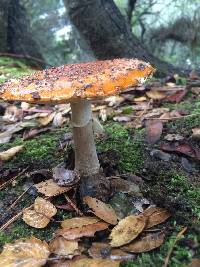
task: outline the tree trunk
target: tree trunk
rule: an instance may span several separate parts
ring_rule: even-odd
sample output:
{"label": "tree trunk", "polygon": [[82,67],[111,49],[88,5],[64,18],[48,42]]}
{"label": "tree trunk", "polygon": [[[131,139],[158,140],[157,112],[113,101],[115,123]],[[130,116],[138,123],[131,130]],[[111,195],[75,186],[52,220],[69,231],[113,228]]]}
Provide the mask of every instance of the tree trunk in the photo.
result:
{"label": "tree trunk", "polygon": [[0,9],[0,52],[5,52],[7,48],[7,35],[8,19],[8,12],[9,0],[1,0]]}
{"label": "tree trunk", "polygon": [[122,15],[112,0],[64,0],[70,18],[72,22],[76,27],[80,33],[87,42],[94,54],[99,59],[107,59],[127,57],[128,58],[138,58],[149,62],[156,67],[161,74],[180,72],[181,71],[168,63],[164,62],[157,58],[145,48],[143,44],[132,34],[130,26],[126,20]]}

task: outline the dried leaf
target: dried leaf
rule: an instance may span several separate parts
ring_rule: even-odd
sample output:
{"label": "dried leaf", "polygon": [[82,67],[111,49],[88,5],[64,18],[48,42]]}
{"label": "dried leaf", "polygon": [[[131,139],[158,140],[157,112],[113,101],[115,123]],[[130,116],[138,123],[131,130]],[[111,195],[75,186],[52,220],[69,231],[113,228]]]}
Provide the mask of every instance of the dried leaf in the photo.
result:
{"label": "dried leaf", "polygon": [[70,187],[62,187],[57,185],[53,180],[54,179],[51,179],[47,180],[43,182],[36,184],[35,187],[37,188],[38,192],[39,192],[45,195],[46,196],[50,197],[62,194],[65,192],[69,191],[72,188]]}
{"label": "dried leaf", "polygon": [[146,134],[148,143],[153,144],[155,144],[160,138],[162,134],[163,128],[163,123],[161,121],[157,120],[148,120],[146,123]]}
{"label": "dried leaf", "polygon": [[25,147],[22,145],[19,146],[16,146],[9,149],[5,151],[1,152],[0,153],[0,160],[5,161],[9,160],[13,157]]}
{"label": "dried leaf", "polygon": [[74,217],[76,218],[67,219],[63,221],[62,220],[61,226],[66,229],[70,229],[78,227],[80,228],[80,227],[96,223],[99,221],[100,221],[100,219],[95,217]]}
{"label": "dried leaf", "polygon": [[168,219],[171,216],[169,212],[166,210],[162,208],[156,207],[150,206],[152,207],[147,208],[142,214],[144,214],[142,215],[148,217],[147,223],[145,227],[145,229],[147,229],[153,227],[153,226],[161,223]]}
{"label": "dried leaf", "polygon": [[66,120],[67,119],[63,117],[61,112],[59,112],[55,114],[53,121],[53,125],[56,127],[61,127],[64,123]]}
{"label": "dried leaf", "polygon": [[146,92],[146,95],[150,98],[154,100],[160,100],[166,98],[166,95],[162,92],[161,92],[154,90],[150,90],[152,91]]}
{"label": "dried leaf", "polygon": [[49,247],[52,254],[53,253],[60,256],[63,256],[71,258],[75,255],[79,255],[77,254],[78,250],[78,242],[73,240],[66,240],[66,239],[62,237],[59,237],[54,239],[49,243]]}
{"label": "dried leaf", "polygon": [[144,228],[146,223],[146,219],[144,216],[138,215],[139,216],[130,215],[120,221],[117,226],[114,227],[110,235],[111,241],[111,246],[114,247],[118,247],[126,244],[130,242],[136,238],[142,231]]}
{"label": "dried leaf", "polygon": [[193,80],[198,79],[200,78],[196,70],[192,70],[189,75],[189,78]]}
{"label": "dried leaf", "polygon": [[45,228],[48,224],[50,221],[50,219],[45,216],[44,215],[39,213],[32,209],[25,209],[23,212],[23,216],[22,218],[25,223],[35,228],[41,229],[39,228]]}
{"label": "dried leaf", "polygon": [[199,267],[200,265],[200,259],[196,258],[197,259],[192,259],[192,262],[186,267]]}
{"label": "dried leaf", "polygon": [[24,240],[18,240],[14,242],[16,243],[10,244],[6,244],[3,249],[2,253],[0,255],[0,267],[21,267],[19,266],[28,267],[39,267],[45,265],[50,253],[49,251],[48,244],[44,241],[42,241],[34,237]]}
{"label": "dried leaf", "polygon": [[137,102],[143,102],[147,100],[148,99],[144,96],[139,97],[134,98],[134,100],[132,101]]}
{"label": "dried leaf", "polygon": [[170,141],[180,141],[184,140],[184,137],[182,135],[178,134],[167,134],[164,138],[165,140]]}
{"label": "dried leaf", "polygon": [[25,131],[23,134],[23,140],[26,140],[30,139],[35,136],[41,133],[43,133],[48,131],[52,128],[48,127],[44,127],[46,128],[36,129],[32,129],[29,131]]}
{"label": "dried leaf", "polygon": [[191,87],[191,89],[190,89],[192,93],[199,95],[200,93],[200,87]]}
{"label": "dried leaf", "polygon": [[191,147],[189,144],[185,143],[180,144],[174,143],[165,143],[161,145],[161,149],[165,151],[172,152],[180,153],[188,156],[192,158],[195,158],[196,160],[200,160],[200,150],[199,150],[196,148]]}
{"label": "dried leaf", "polygon": [[139,253],[149,251],[154,249],[162,245],[164,241],[164,237],[165,237],[164,233],[152,233],[154,234],[149,234],[143,237],[139,238],[138,238],[132,242],[128,245],[121,248],[123,250],[129,252],[135,253]]}
{"label": "dried leaf", "polygon": [[95,215],[103,220],[108,223],[113,225],[117,224],[117,216],[114,210],[110,205],[103,202],[95,198],[93,198],[89,196],[88,196],[84,198],[84,202],[88,205],[90,209],[92,209]]}
{"label": "dried leaf", "polygon": [[66,168],[62,165],[64,164],[60,164],[54,168],[53,169],[53,180],[60,186],[72,186],[76,184],[77,184],[80,179],[80,177],[76,171],[72,170],[64,169]]}
{"label": "dried leaf", "polygon": [[112,120],[119,122],[129,122],[133,119],[129,116],[116,116],[112,118],[114,119]]}
{"label": "dried leaf", "polygon": [[92,246],[88,251],[89,255],[93,258],[100,259],[105,259],[118,260],[122,261],[123,260],[130,260],[135,258],[135,255],[131,254],[129,254],[125,252],[120,249],[114,249],[107,243],[95,243],[95,241],[92,245]]}
{"label": "dried leaf", "polygon": [[69,262],[69,265],[66,265],[66,267],[119,267],[120,265],[120,261],[115,261],[100,259],[94,259],[84,258],[86,259],[81,259],[74,261]]}
{"label": "dried leaf", "polygon": [[185,90],[179,91],[165,98],[165,101],[175,103],[173,102],[177,103],[180,103],[187,93],[187,92],[186,88]]}
{"label": "dried leaf", "polygon": [[39,118],[38,121],[42,126],[46,126],[47,125],[53,120],[56,113],[57,112],[52,112],[52,113],[44,117]]}
{"label": "dried leaf", "polygon": [[12,134],[14,133],[7,131],[0,133],[0,144],[4,144],[9,142],[12,137]]}
{"label": "dried leaf", "polygon": [[104,222],[97,222],[97,223],[86,225],[83,226],[78,228],[78,227],[70,229],[68,228],[59,229],[56,231],[56,235],[59,236],[61,235],[62,236],[68,240],[74,240],[84,236],[90,237],[94,236],[95,232],[104,230],[108,228],[109,224],[108,224]]}
{"label": "dried leaf", "polygon": [[193,134],[192,132],[192,138],[196,139],[200,139],[200,128],[193,128],[192,130]]}
{"label": "dried leaf", "polygon": [[50,202],[40,197],[38,197],[35,199],[34,206],[35,211],[39,213],[44,215],[49,218],[53,217],[57,212],[57,210],[54,205]]}

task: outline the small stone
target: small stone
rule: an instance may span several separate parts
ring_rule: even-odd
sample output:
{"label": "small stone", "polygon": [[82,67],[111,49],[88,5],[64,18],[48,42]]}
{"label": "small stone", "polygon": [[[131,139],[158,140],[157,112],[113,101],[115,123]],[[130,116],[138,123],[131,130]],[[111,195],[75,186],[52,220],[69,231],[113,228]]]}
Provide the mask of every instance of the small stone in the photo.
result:
{"label": "small stone", "polygon": [[156,159],[159,159],[165,161],[170,161],[171,157],[171,155],[162,151],[157,149],[153,149],[150,153],[150,155]]}

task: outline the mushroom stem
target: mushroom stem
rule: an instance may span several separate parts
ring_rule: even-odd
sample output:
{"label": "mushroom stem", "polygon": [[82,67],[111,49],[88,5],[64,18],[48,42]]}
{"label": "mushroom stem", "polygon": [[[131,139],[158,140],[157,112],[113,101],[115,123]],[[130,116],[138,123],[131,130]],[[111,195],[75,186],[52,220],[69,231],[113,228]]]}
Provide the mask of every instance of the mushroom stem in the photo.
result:
{"label": "mushroom stem", "polygon": [[92,116],[91,105],[89,101],[82,100],[76,103],[71,103],[72,117],[73,136],[74,140],[75,152],[75,168],[82,176],[95,174],[99,172],[100,166],[96,150],[93,131],[92,120]]}

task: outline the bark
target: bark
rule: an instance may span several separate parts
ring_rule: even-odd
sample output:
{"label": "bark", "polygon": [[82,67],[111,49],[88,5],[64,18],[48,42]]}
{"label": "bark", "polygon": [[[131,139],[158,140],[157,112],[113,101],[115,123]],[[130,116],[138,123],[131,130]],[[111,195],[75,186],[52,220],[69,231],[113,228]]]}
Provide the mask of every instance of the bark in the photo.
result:
{"label": "bark", "polygon": [[132,34],[130,26],[126,20],[122,15],[112,0],[64,0],[67,9],[71,20],[82,36],[87,42],[97,59],[108,59],[125,57],[129,58],[133,58],[135,57],[149,62],[157,68],[160,73],[172,73],[176,72],[180,74],[180,70],[168,63],[164,62],[157,58],[150,52],[145,47],[138,39],[137,37]]}

